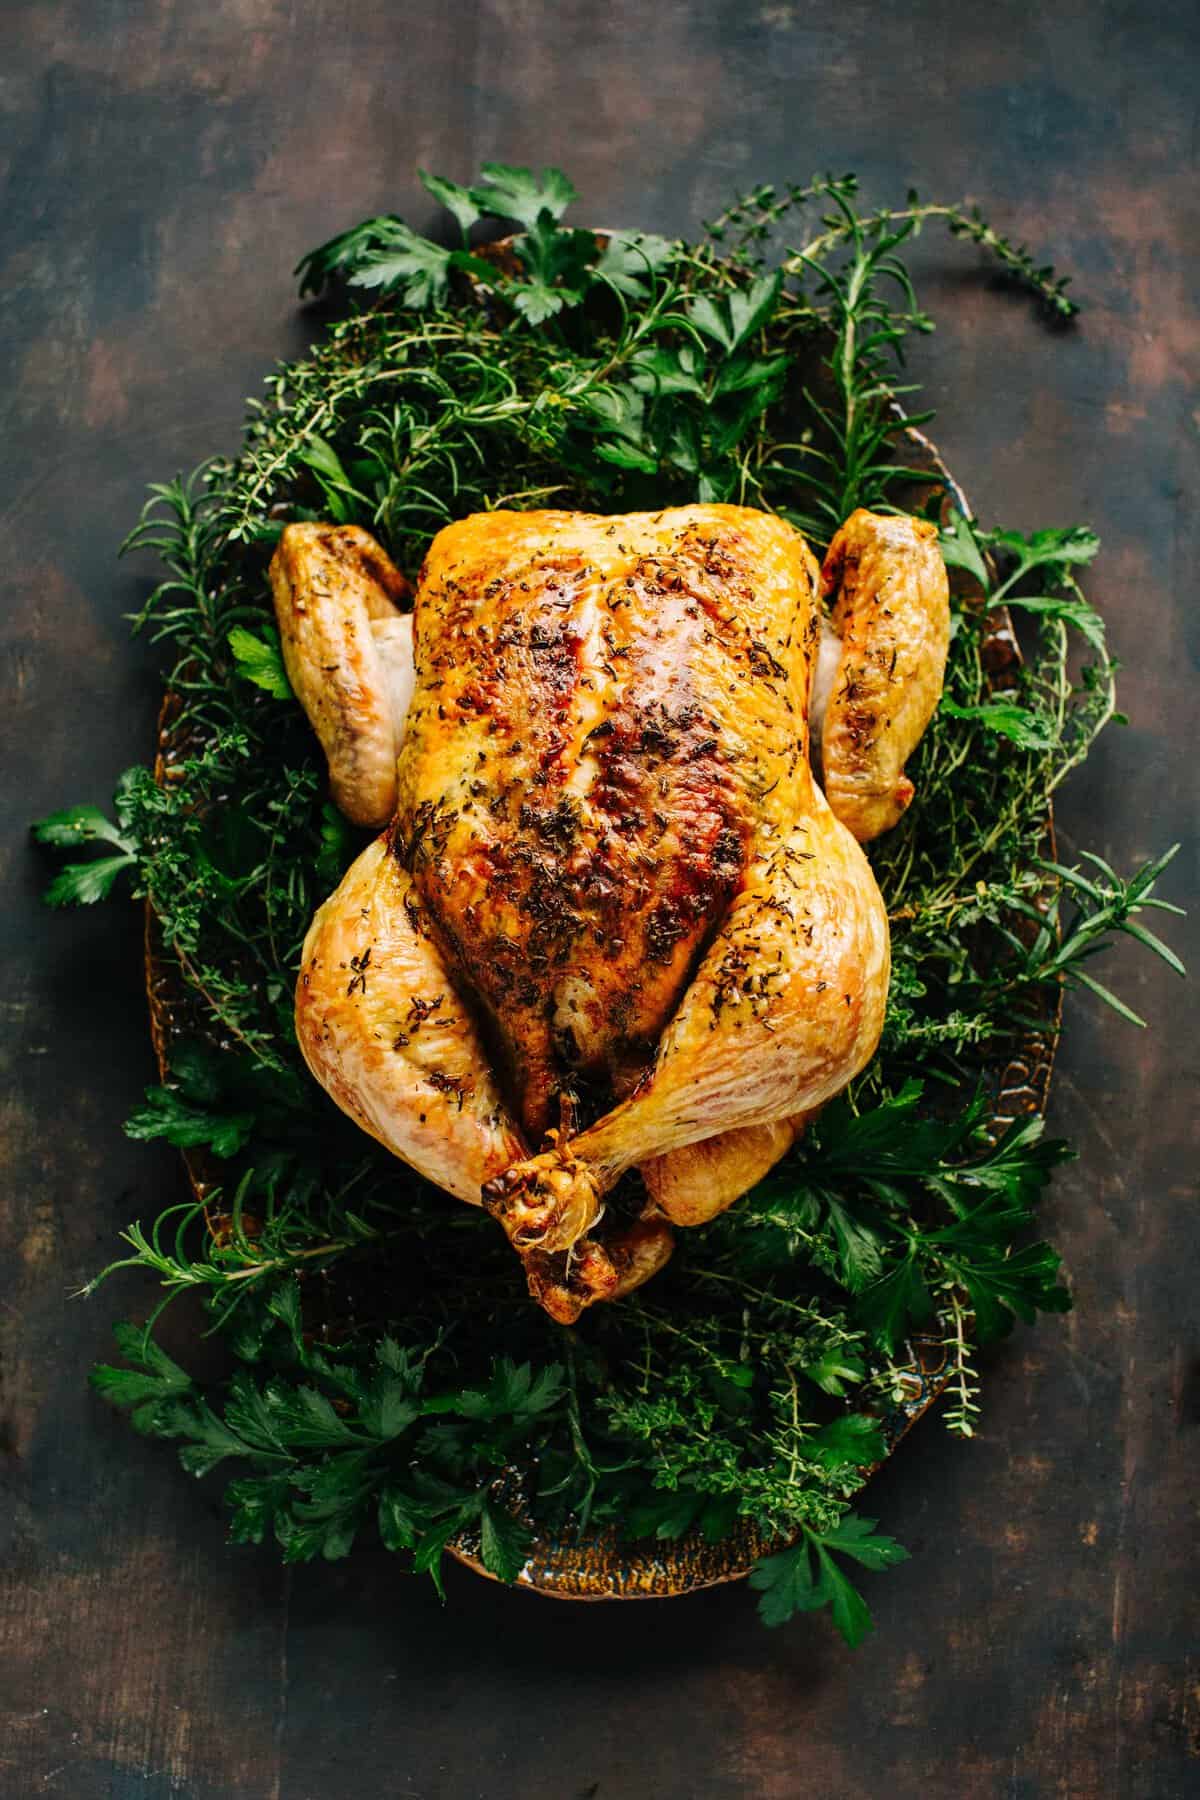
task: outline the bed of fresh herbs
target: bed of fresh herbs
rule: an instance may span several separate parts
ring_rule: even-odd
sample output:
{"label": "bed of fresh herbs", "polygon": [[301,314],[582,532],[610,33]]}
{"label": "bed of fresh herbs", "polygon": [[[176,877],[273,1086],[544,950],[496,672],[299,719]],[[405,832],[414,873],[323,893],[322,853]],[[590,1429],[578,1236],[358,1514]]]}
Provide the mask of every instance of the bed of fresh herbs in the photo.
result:
{"label": "bed of fresh herbs", "polygon": [[[327,325],[312,355],[275,373],[250,411],[241,454],[155,488],[127,549],[155,552],[168,570],[136,621],[168,647],[174,749],[159,780],[148,766],[123,776],[111,812],[75,806],[35,828],[43,844],[110,850],[64,866],[48,890],[51,903],[100,901],[118,884],[151,902],[164,957],[175,961],[194,1028],[169,1042],[169,1072],[127,1122],[128,1133],[203,1152],[220,1181],[123,1235],[129,1252],[107,1268],[149,1270],[170,1298],[198,1295],[234,1366],[225,1383],[200,1385],[155,1342],[155,1319],[116,1327],[124,1365],[96,1369],[95,1386],[144,1432],[178,1440],[187,1471],[235,1470],[226,1490],[235,1540],[276,1538],[288,1560],[343,1556],[369,1527],[436,1579],[447,1540],[473,1530],[487,1568],[511,1581],[527,1558],[531,1520],[556,1531],[607,1525],[630,1537],[724,1536],[748,1520],[782,1545],[751,1574],[768,1624],[825,1604],[851,1643],[871,1625],[846,1564],[883,1568],[906,1553],[848,1507],[877,1457],[911,1327],[945,1339],[951,1367],[947,1423],[969,1437],[978,1413],[974,1346],[1069,1300],[1054,1251],[1029,1229],[1051,1168],[1071,1153],[1031,1118],[989,1138],[983,1076],[1064,986],[1083,985],[1129,1019],[1134,1016],[1084,965],[1119,930],[1179,966],[1142,919],[1167,855],[1124,880],[1097,858],[1070,869],[1047,860],[1047,802],[1114,713],[1114,665],[1077,577],[1098,549],[1089,529],[986,530],[957,511],[943,517],[943,553],[977,590],[957,607],[945,700],[911,767],[918,797],[901,826],[871,850],[893,925],[894,973],[881,1055],[768,1180],[721,1219],[684,1239],[668,1271],[636,1297],[560,1329],[533,1308],[502,1233],[392,1162],[319,1096],[297,1056],[290,1013],[295,969],[309,917],[364,841],[327,802],[319,751],[283,674],[263,571],[284,520],[326,517],[368,525],[411,574],[444,521],[503,504],[617,511],[706,499],[768,507],[797,522],[819,550],[853,507],[905,505],[903,339],[927,330],[899,251],[931,219],[977,245],[1059,321],[1075,311],[1064,282],[970,211],[920,203],[864,214],[851,177],[754,192],[691,244],[631,233],[598,239],[561,221],[575,193],[561,173],[488,166],[475,187],[422,177],[456,224],[452,249],[389,217],[369,220],[303,259],[301,292],[323,296]],[[1026,662],[997,693],[980,659],[988,609],[980,594],[1013,608],[1028,640]],[[515,235],[498,256],[470,248],[491,219]],[[797,248],[772,249],[814,208]],[[816,346],[824,363],[819,382],[800,381]],[[524,1514],[513,1508],[512,1469],[522,1470]]]}

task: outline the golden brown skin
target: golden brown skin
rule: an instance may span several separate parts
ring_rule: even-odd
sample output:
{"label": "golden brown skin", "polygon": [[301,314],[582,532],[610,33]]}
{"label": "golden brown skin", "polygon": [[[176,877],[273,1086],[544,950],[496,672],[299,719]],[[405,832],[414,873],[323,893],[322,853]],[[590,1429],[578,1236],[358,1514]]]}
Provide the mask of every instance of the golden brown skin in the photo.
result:
{"label": "golden brown skin", "polygon": [[[863,852],[832,814],[810,776],[803,798],[811,810],[797,824],[764,834],[741,888],[660,1041],[653,1064],[635,1093],[581,1135],[513,1167],[484,1187],[484,1202],[511,1230],[556,1232],[558,1220],[597,1212],[604,1194],[627,1169],[730,1130],[795,1120],[830,1100],[874,1054],[882,1027],[890,962],[886,914]],[[751,1181],[766,1172],[757,1158]]]}
{"label": "golden brown skin", "polygon": [[583,1309],[599,1300],[609,1301],[623,1298],[657,1273],[669,1260],[674,1247],[674,1235],[668,1222],[660,1217],[647,1217],[607,1236],[603,1244],[593,1237],[583,1237],[569,1252],[556,1256],[533,1250],[525,1255],[524,1262],[529,1290],[534,1299],[559,1323],[572,1324]]}
{"label": "golden brown skin", "polygon": [[333,797],[343,812],[356,823],[375,827],[389,822],[395,810],[398,736],[411,690],[411,617],[400,614],[399,603],[411,595],[410,585],[376,542],[359,527],[301,523],[286,525],[270,567],[270,578],[288,678],[316,731],[328,759]]}
{"label": "golden brown skin", "polygon": [[[523,1257],[534,1296],[560,1320],[646,1280],[670,1255],[670,1221],[696,1224],[730,1203],[785,1153],[808,1114],[841,1089],[875,1052],[890,967],[886,913],[862,851],[815,783],[808,759],[808,720],[821,618],[817,567],[800,535],[780,520],[746,508],[696,506],[613,518],[552,512],[481,514],[444,529],[432,545],[415,594],[413,690],[400,744],[395,825],[352,869],[309,933],[297,1006],[298,1038],[314,1072],[344,1108],[431,1179],[493,1211]],[[894,684],[872,687],[873,733],[846,723],[853,696],[832,699],[825,740],[826,786],[862,828],[872,805],[895,805],[898,773],[929,692],[939,690],[937,597],[924,531],[858,513],[835,541],[826,576],[845,575],[834,616],[842,668],[902,669]],[[363,674],[361,627],[346,635],[326,610],[321,643],[354,661],[370,743],[388,706],[383,673]],[[636,1165],[652,1196],[651,1214],[617,1237],[594,1238],[607,1191]],[[307,607],[300,552],[312,557],[326,591],[332,527],[321,540],[281,543],[280,620]],[[437,992],[454,1029],[447,1044],[401,1042],[406,996]],[[356,759],[354,707],[339,697],[334,741],[344,770]],[[294,684],[307,706],[319,672],[294,641]],[[465,1095],[451,1122],[426,1104],[430,1093]],[[580,1131],[575,1119],[607,1094],[609,1109]],[[912,630],[926,647],[910,668],[903,634]],[[354,617],[370,616],[370,601],[356,589]],[[894,771],[886,719],[898,719]]]}
{"label": "golden brown skin", "polygon": [[399,759],[398,842],[454,964],[490,1019],[524,1129],[534,1141],[557,1121],[560,1091],[581,1074],[616,1084],[644,1069],[705,942],[743,880],[751,843],[789,770],[806,768],[807,645],[814,633],[816,568],[798,534],[763,514],[723,506],[612,518],[556,513],[499,513],[467,519],[438,534],[422,571],[415,616],[416,686]]}
{"label": "golden brown skin", "polygon": [[455,989],[413,890],[411,878],[395,856],[385,833],[354,862],[335,894],[317,911],[304,943],[296,1001],[297,1035],[311,1070],[343,1110],[396,1154],[457,1197],[479,1204],[481,1186],[523,1153],[523,1141],[501,1097],[473,1017]]}
{"label": "golden brown skin", "polygon": [[822,593],[834,601],[829,624],[841,647],[823,720],[822,755],[825,794],[833,810],[861,843],[892,829],[912,801],[914,789],[903,769],[939,702],[949,642],[948,582],[934,524],[906,516],[878,515],[859,509],[843,524],[831,544],[822,571]]}
{"label": "golden brown skin", "polygon": [[803,1115],[775,1119],[760,1125],[738,1126],[641,1163],[638,1167],[656,1208],[676,1225],[687,1226],[704,1223],[721,1212],[763,1178],[793,1144],[803,1129]]}

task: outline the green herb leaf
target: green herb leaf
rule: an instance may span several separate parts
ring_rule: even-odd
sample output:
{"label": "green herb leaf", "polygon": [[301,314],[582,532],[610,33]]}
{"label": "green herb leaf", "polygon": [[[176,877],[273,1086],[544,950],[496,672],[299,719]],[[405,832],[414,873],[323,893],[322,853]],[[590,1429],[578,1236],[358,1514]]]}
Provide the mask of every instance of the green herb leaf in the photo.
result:
{"label": "green herb leaf", "polygon": [[513,248],[528,272],[529,280],[516,284],[507,291],[515,308],[531,323],[538,324],[570,305],[579,304],[591,279],[590,265],[596,257],[596,242],[592,233],[555,227],[548,213],[542,213]]}
{"label": "green herb leaf", "polygon": [[443,1603],[446,1597],[441,1572],[441,1565],[446,1545],[461,1527],[462,1521],[456,1517],[430,1527],[422,1536],[414,1551],[413,1564],[414,1573],[428,1573]]}
{"label": "green herb leaf", "polygon": [[614,438],[598,441],[595,447],[595,454],[605,461],[619,468],[654,474],[658,467],[656,459],[629,440]]}
{"label": "green herb leaf", "polygon": [[734,289],[727,304],[730,329],[728,348],[736,351],[757,332],[765,328],[778,302],[782,287],[782,275],[777,271],[755,279],[747,289]]}
{"label": "green herb leaf", "polygon": [[[713,390],[715,398],[752,390],[765,407],[776,398],[787,372],[789,360],[786,356],[760,357],[743,352],[726,359],[719,367]],[[734,416],[740,421],[740,412]]]}
{"label": "green herb leaf", "polygon": [[278,633],[273,626],[264,625],[262,638],[258,637],[242,626],[235,627],[228,635],[228,642],[242,676],[278,699],[291,699],[293,695],[282,657]]}
{"label": "green herb leaf", "polygon": [[829,1220],[836,1241],[840,1266],[840,1278],[851,1292],[858,1293],[879,1276],[884,1252],[884,1239],[869,1225],[854,1216],[849,1209],[830,1193],[825,1196]]}
{"label": "green herb leaf", "polygon": [[534,229],[543,214],[548,214],[551,220],[557,220],[578,197],[577,191],[562,171],[552,167],[543,168],[539,177],[526,167],[486,162],[482,167],[482,181],[471,190],[471,197],[484,213],[520,222],[527,230]]}
{"label": "green herb leaf", "polygon": [[116,1407],[135,1409],[134,1423],[144,1430],[150,1430],[159,1403],[175,1399],[189,1392],[192,1386],[191,1378],[139,1327],[123,1324],[114,1327],[114,1336],[123,1355],[136,1366],[130,1369],[100,1363],[91,1371],[91,1385],[100,1396]]}
{"label": "green herb leaf", "polygon": [[261,1545],[269,1535],[275,1534],[278,1520],[286,1510],[290,1492],[287,1475],[280,1473],[266,1476],[250,1476],[232,1481],[226,1486],[224,1498],[230,1513],[229,1535],[235,1543]]}
{"label": "green herb leaf", "polygon": [[[534,1372],[529,1362],[518,1365],[510,1358],[502,1357],[496,1361],[490,1383],[486,1390],[466,1390],[448,1397],[449,1408],[467,1418],[482,1420],[508,1419],[522,1423],[555,1406],[562,1395],[564,1370],[559,1363],[551,1363]],[[441,1400],[426,1402],[426,1411],[448,1410]]]}
{"label": "green herb leaf", "polygon": [[1007,578],[1005,586],[1036,569],[1073,569],[1090,563],[1099,551],[1100,541],[1095,532],[1081,524],[1061,528],[1048,528],[1036,531],[1028,536],[1009,530],[996,530],[985,535],[985,542],[989,548],[1013,559],[1015,566]]}
{"label": "green herb leaf", "polygon": [[51,908],[72,904],[92,904],[108,898],[119,875],[125,870],[136,866],[137,859],[132,853],[100,858],[81,864],[69,864],[60,870],[44,892],[43,899]]}
{"label": "green herb leaf", "polygon": [[924,1323],[932,1313],[932,1303],[914,1249],[910,1247],[909,1253],[883,1276],[860,1294],[856,1310],[858,1319],[876,1343],[889,1352],[894,1352],[906,1333],[909,1322]]}
{"label": "green herb leaf", "polygon": [[188,1435],[194,1440],[181,1446],[178,1453],[181,1466],[189,1474],[200,1480],[230,1457],[242,1458],[252,1454],[252,1447],[204,1404],[190,1409],[180,1407],[164,1435]]}
{"label": "green herb leaf", "polygon": [[124,1126],[126,1135],[136,1140],[147,1141],[161,1138],[181,1149],[207,1147],[217,1156],[227,1158],[237,1155],[247,1144],[255,1127],[256,1115],[249,1111],[222,1111],[188,1099],[179,1090],[153,1085],[145,1090],[145,1104],[132,1112]]}
{"label": "green herb leaf", "polygon": [[1070,1292],[1057,1281],[1061,1258],[1047,1244],[1039,1243],[1014,1251],[1009,1255],[981,1255],[973,1260],[947,1258],[947,1266],[961,1279],[968,1292],[975,1315],[977,1336],[984,1342],[1009,1334],[1016,1316],[1032,1324],[1038,1310],[1057,1314],[1071,1309]]}
{"label": "green herb leaf", "polygon": [[320,847],[315,864],[315,871],[322,889],[328,891],[335,887],[348,867],[356,851],[356,838],[353,830],[339,809],[330,801],[322,805],[320,819]]}
{"label": "green herb leaf", "polygon": [[870,1570],[881,1570],[908,1559],[910,1553],[894,1539],[876,1533],[876,1521],[847,1512],[836,1524],[823,1533],[823,1541],[828,1549],[844,1556],[849,1556]]}
{"label": "green herb leaf", "polygon": [[852,1466],[866,1467],[882,1460],[887,1455],[887,1446],[877,1418],[859,1413],[848,1413],[826,1424],[806,1442],[805,1452],[831,1468]]}
{"label": "green herb leaf", "polygon": [[470,227],[481,217],[481,210],[469,189],[419,168],[418,176],[425,189],[454,216],[465,243]]}
{"label": "green herb leaf", "polygon": [[132,853],[136,847],[134,842],[107,818],[99,808],[91,805],[81,805],[54,813],[35,823],[31,828],[36,841],[59,848],[74,849],[85,843],[100,841],[109,843],[128,853]]}
{"label": "green herb leaf", "polygon": [[663,1541],[676,1541],[693,1527],[705,1507],[705,1496],[691,1487],[655,1492],[628,1508],[624,1522],[627,1533],[631,1538],[654,1537]]}
{"label": "green herb leaf", "polygon": [[856,1649],[874,1627],[874,1621],[864,1599],[825,1549],[818,1550],[822,1587],[829,1600],[833,1624],[851,1649]]}
{"label": "green herb leaf", "polygon": [[484,1501],[481,1518],[481,1555],[485,1568],[506,1584],[516,1581],[529,1555],[533,1539],[528,1527],[496,1501],[489,1498]]}
{"label": "green herb leaf", "polygon": [[540,324],[562,311],[565,306],[577,303],[582,296],[580,290],[554,287],[548,282],[535,275],[532,279],[514,288],[512,298],[516,310],[532,325]]}
{"label": "green herb leaf", "polygon": [[319,294],[331,279],[348,276],[362,260],[376,253],[389,242],[397,228],[404,230],[402,221],[395,214],[365,219],[349,230],[334,237],[303,257],[294,272],[300,279],[299,291],[301,296]]}
{"label": "green herb leaf", "polygon": [[421,1536],[423,1525],[423,1512],[418,1502],[398,1488],[388,1485],[382,1491],[379,1498],[378,1521],[381,1538],[386,1548],[392,1551],[413,1549]]}
{"label": "green herb leaf", "polygon": [[686,344],[678,350],[658,347],[641,352],[631,363],[631,386],[637,392],[659,398],[681,393],[704,398],[706,391],[701,377],[703,365],[694,347]]}
{"label": "green herb leaf", "polygon": [[674,245],[660,236],[634,232],[616,232],[611,234],[593,272],[632,300],[642,300],[652,285],[654,276],[669,263],[674,253]]}
{"label": "green herb leaf", "polygon": [[972,705],[962,705],[945,696],[940,704],[942,712],[952,718],[978,722],[988,731],[1001,735],[1025,750],[1044,751],[1052,747],[1053,737],[1050,725],[1019,703],[999,700]]}
{"label": "green herb leaf", "polygon": [[348,279],[353,287],[375,290],[400,290],[404,305],[420,310],[440,302],[445,296],[454,253],[421,236],[397,220],[384,241],[362,252],[357,258]]}
{"label": "green herb leaf", "polygon": [[875,1522],[848,1514],[822,1533],[806,1527],[798,1543],[757,1563],[750,1574],[750,1585],[760,1593],[759,1614],[770,1627],[786,1623],[797,1613],[830,1605],[834,1624],[851,1648],[857,1648],[874,1624],[864,1601],[837,1563],[837,1555],[847,1555],[872,1570],[891,1566],[907,1557],[907,1552],[895,1540],[874,1534]]}
{"label": "green herb leaf", "polygon": [[1060,621],[1078,631],[1093,648],[1102,655],[1106,655],[1106,636],[1104,622],[1096,611],[1080,596],[1058,595],[1025,596],[1009,593],[1004,603],[1013,609],[1027,612],[1041,617]]}
{"label": "green herb leaf", "polygon": [[955,507],[947,515],[939,530],[939,544],[943,558],[948,566],[964,568],[977,581],[982,592],[987,595],[991,584],[984,558],[970,521]]}
{"label": "green herb leaf", "polygon": [[761,1595],[758,1607],[759,1616],[769,1627],[778,1627],[790,1621],[797,1612],[817,1610],[829,1602],[830,1596],[826,1583],[815,1582],[808,1536],[789,1548],[759,1560],[750,1571],[749,1585]]}
{"label": "green herb leaf", "polygon": [[842,1397],[846,1392],[848,1385],[855,1385],[861,1381],[866,1371],[864,1363],[859,1359],[838,1351],[829,1350],[817,1358],[802,1365],[802,1373],[825,1393],[835,1397]]}
{"label": "green herb leaf", "polygon": [[374,1380],[369,1396],[362,1406],[361,1417],[364,1428],[381,1441],[390,1441],[403,1434],[421,1415],[421,1406],[412,1396],[411,1383],[406,1379],[381,1373]]}

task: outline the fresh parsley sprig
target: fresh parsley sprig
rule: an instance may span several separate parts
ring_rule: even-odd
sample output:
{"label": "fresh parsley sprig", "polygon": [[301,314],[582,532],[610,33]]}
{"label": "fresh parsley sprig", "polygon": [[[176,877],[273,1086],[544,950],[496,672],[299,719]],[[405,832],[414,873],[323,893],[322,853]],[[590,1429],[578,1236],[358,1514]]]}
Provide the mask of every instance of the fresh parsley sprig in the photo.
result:
{"label": "fresh parsley sprig", "polygon": [[290,1379],[276,1372],[259,1384],[247,1368],[233,1377],[223,1409],[214,1410],[182,1368],[142,1328],[118,1324],[114,1336],[129,1366],[99,1365],[92,1383],[109,1403],[130,1411],[131,1421],[143,1434],[177,1440],[182,1467],[199,1478],[230,1462],[245,1469],[228,1487],[232,1534],[237,1542],[260,1543],[271,1532],[288,1562],[345,1556],[372,1515],[387,1548],[411,1552],[415,1570],[429,1573],[441,1591],[440,1562],[449,1537],[476,1528],[484,1566],[505,1582],[515,1580],[528,1554],[532,1534],[501,1499],[496,1486],[541,1416],[557,1408],[562,1392],[562,1369],[552,1363],[536,1372],[503,1356],[494,1359],[486,1388],[438,1393],[427,1390],[428,1367],[437,1345],[418,1357],[391,1337],[380,1338],[370,1367],[311,1346],[304,1333],[298,1287],[292,1279],[275,1287],[260,1313],[258,1334],[247,1347],[295,1373]]}
{"label": "fresh parsley sprig", "polygon": [[947,1288],[964,1292],[982,1342],[1008,1333],[1016,1316],[1030,1322],[1037,1311],[1063,1311],[1071,1302],[1057,1279],[1059,1257],[1045,1245],[1019,1242],[1053,1170],[1073,1154],[1062,1141],[1045,1139],[1039,1117],[1016,1121],[994,1142],[979,1142],[988,1111],[982,1089],[959,1115],[946,1124],[921,1112],[922,1083],[910,1080],[867,1112],[858,1113],[846,1097],[832,1103],[820,1116],[803,1147],[774,1171],[734,1217],[730,1228],[747,1239],[747,1253],[761,1268],[785,1268],[798,1253],[806,1252],[855,1297],[853,1317],[874,1343],[888,1353],[896,1353],[911,1325],[924,1325],[936,1311],[934,1295]]}
{"label": "fresh parsley sprig", "polygon": [[92,904],[109,896],[119,876],[136,868],[138,845],[131,832],[132,809],[129,803],[129,779],[124,778],[114,798],[115,824],[100,808],[90,804],[71,807],[44,817],[31,828],[35,841],[57,850],[72,850],[86,845],[105,844],[116,847],[116,854],[63,865],[43,894],[47,905]]}
{"label": "fresh parsley sprig", "polygon": [[831,1606],[833,1622],[851,1648],[856,1648],[875,1625],[865,1602],[843,1569],[840,1559],[849,1559],[872,1571],[887,1568],[907,1559],[909,1552],[894,1539],[875,1532],[876,1521],[850,1513],[822,1534],[805,1525],[797,1543],[759,1561],[750,1574],[750,1585],[760,1593],[759,1615],[768,1626],[780,1626],[799,1613]]}

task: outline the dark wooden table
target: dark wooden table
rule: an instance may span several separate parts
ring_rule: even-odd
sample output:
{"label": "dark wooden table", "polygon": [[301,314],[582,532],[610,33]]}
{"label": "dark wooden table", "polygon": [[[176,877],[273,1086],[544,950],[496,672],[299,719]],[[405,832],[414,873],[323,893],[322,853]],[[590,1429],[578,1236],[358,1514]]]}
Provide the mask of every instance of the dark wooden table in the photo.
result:
{"label": "dark wooden table", "polygon": [[45,869],[23,838],[27,819],[74,799],[106,800],[116,774],[151,751],[156,658],[124,622],[145,585],[113,555],[148,482],[236,442],[242,402],[273,360],[304,343],[289,273],[299,251],[372,209],[430,217],[414,164],[466,179],[485,157],[565,164],[584,194],[583,218],[691,230],[739,186],[855,167],[872,198],[970,195],[1074,271],[1087,313],[1069,335],[1049,332],[941,238],[920,245],[921,295],[942,326],[919,356],[943,446],[985,517],[1025,527],[1089,519],[1106,540],[1093,589],[1111,620],[1132,727],[1113,731],[1061,800],[1062,837],[1128,862],[1186,837],[1169,889],[1180,900],[1196,891],[1197,610],[1197,13],[1187,4],[987,4],[676,0],[454,0],[449,4],[300,0],[10,0],[3,10],[0,110],[4,466],[0,503],[3,657],[2,1113],[0,1793],[86,1800],[392,1800],[687,1800],[1107,1796],[1160,1800],[1200,1793],[1200,1681],[1194,1456],[1200,1438],[1195,995],[1149,959],[1117,956],[1111,978],[1154,1025],[1144,1035],[1072,1001],[1051,1119],[1083,1152],[1055,1187],[1049,1228],[1066,1253],[1078,1309],[993,1355],[981,1437],[963,1446],[926,1420],[869,1496],[914,1559],[869,1586],[880,1630],[853,1656],[819,1619],[767,1634],[743,1589],[633,1607],[570,1608],[452,1574],[447,1608],[381,1553],[283,1574],[274,1557],[226,1548],[217,1494],[185,1481],[165,1447],[136,1440],[84,1387],[113,1319],[148,1299],[134,1281],[74,1300],[129,1218],[153,1216],[179,1181],[172,1159],[127,1143],[119,1125],[150,1073],[134,909],[50,918],[38,908]]}

